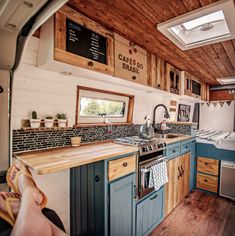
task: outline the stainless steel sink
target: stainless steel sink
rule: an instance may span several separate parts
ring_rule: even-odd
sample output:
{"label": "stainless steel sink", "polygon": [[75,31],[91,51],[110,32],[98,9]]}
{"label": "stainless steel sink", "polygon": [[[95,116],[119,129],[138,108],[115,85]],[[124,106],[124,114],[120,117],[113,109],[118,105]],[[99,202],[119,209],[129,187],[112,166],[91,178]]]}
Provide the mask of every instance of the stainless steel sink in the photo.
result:
{"label": "stainless steel sink", "polygon": [[160,139],[170,139],[177,138],[181,136],[180,134],[155,134],[155,138]]}

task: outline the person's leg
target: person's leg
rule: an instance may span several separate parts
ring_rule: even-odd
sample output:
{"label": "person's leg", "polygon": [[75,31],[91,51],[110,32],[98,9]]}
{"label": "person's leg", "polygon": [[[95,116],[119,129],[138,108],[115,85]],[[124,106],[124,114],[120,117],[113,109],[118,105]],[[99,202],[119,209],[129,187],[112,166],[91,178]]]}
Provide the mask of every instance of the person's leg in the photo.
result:
{"label": "person's leg", "polygon": [[[66,235],[65,233],[47,219],[41,212],[40,204],[42,200],[42,196],[39,192],[35,187],[33,182],[30,178],[25,175],[21,174],[19,177],[18,184],[19,190],[22,195],[21,205],[19,213],[17,217],[15,225],[12,231],[12,236],[40,236],[38,235],[49,236]],[[17,167],[12,169],[11,178],[13,180],[20,168],[20,164]]]}

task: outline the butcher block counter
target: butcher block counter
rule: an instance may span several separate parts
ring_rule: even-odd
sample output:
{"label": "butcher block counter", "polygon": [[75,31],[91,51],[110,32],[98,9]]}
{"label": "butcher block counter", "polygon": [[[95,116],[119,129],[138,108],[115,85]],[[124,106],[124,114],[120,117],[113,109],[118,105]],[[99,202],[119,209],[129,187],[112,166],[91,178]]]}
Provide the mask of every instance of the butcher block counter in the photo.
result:
{"label": "butcher block counter", "polygon": [[114,157],[136,152],[139,150],[136,147],[118,144],[111,142],[107,142],[103,143],[98,143],[82,145],[78,147],[67,147],[51,149],[36,151],[23,152],[14,154],[14,157],[26,165],[40,175],[45,174],[56,172],[87,164],[107,159]]}

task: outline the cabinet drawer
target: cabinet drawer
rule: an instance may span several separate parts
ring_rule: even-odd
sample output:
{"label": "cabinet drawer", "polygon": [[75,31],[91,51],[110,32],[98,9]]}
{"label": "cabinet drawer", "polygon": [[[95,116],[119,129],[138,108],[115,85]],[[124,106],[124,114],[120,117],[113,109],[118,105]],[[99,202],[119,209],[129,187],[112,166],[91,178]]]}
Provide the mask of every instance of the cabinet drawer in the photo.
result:
{"label": "cabinet drawer", "polygon": [[186,154],[184,153],[190,152],[190,141],[185,141],[181,143],[181,154]]}
{"label": "cabinet drawer", "polygon": [[134,155],[130,156],[111,161],[108,162],[108,177],[109,181],[111,181],[118,178],[126,175],[130,173],[135,172],[136,168],[136,157],[137,156]]}
{"label": "cabinet drawer", "polygon": [[211,192],[215,192],[215,194],[218,190],[218,177],[208,175],[199,173],[197,173],[197,188],[200,188]]}
{"label": "cabinet drawer", "polygon": [[167,146],[166,154],[167,158],[168,159],[172,159],[180,155],[180,143],[176,143],[178,144],[175,144]]}
{"label": "cabinet drawer", "polygon": [[207,158],[199,157],[197,159],[197,171],[200,172],[206,173],[218,176],[218,167],[219,161],[217,160]]}

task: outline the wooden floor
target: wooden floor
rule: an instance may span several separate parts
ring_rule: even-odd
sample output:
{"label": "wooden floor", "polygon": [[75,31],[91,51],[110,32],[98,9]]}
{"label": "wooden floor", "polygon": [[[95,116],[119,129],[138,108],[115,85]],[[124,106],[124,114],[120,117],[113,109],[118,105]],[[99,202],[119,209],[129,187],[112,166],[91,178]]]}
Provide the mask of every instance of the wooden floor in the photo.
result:
{"label": "wooden floor", "polygon": [[197,191],[192,191],[172,212],[150,235],[153,236],[188,236],[192,235],[201,236],[235,236],[235,202],[224,198],[211,195]]}

